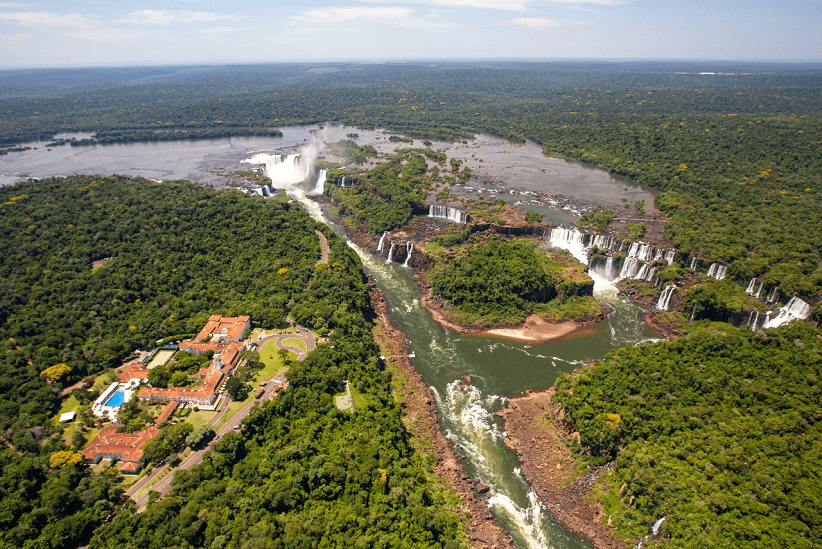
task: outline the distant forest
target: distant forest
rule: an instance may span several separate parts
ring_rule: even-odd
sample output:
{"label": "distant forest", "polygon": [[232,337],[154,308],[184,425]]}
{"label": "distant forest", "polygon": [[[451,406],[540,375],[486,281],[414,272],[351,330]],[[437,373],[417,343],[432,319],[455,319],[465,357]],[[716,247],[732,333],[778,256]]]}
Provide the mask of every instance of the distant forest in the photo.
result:
{"label": "distant forest", "polygon": [[547,154],[583,161],[658,189],[657,203],[668,219],[666,234],[679,249],[729,264],[728,276],[741,282],[759,275],[769,285],[779,285],[784,294],[816,295],[822,288],[822,271],[819,267],[822,202],[822,67],[814,65],[702,63],[486,63],[335,64],[321,67],[309,64],[14,71],[0,71],[0,146],[10,147],[37,139],[48,140],[60,132],[97,132],[100,142],[165,140],[172,136],[266,135],[283,126],[330,123],[382,128],[417,137],[461,140],[483,131],[515,141],[531,139],[541,144]]}

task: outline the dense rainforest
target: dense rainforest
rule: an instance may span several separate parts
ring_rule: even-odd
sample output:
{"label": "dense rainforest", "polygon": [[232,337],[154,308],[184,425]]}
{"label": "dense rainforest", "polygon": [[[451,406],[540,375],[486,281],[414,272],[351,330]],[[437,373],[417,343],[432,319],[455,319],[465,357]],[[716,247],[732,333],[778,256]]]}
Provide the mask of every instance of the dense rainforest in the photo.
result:
{"label": "dense rainforest", "polygon": [[[370,329],[368,294],[358,257],[329,229],[312,221],[299,205],[231,191],[213,191],[181,180],[159,184],[138,178],[77,176],[18,184],[0,189],[0,324],[3,346],[0,366],[2,455],[0,493],[0,544],[4,547],[76,547],[87,542],[94,529],[109,517],[123,490],[115,468],[97,474],[70,459],[76,441],[65,441],[54,417],[60,407],[60,391],[78,380],[116,366],[135,349],[152,347],[159,338],[196,332],[210,314],[249,314],[259,326],[284,327],[286,315],[321,333],[330,333],[329,340],[290,373],[291,387],[276,400],[260,408],[243,431],[226,436],[203,465],[179,476],[171,496],[136,516],[128,503],[91,542],[94,547],[241,546],[252,528],[259,547],[317,545],[320,539],[336,539],[340,545],[373,546],[377,543],[426,547],[447,546],[462,537],[462,528],[442,489],[430,480],[430,460],[411,449]],[[331,400],[348,379],[368,404],[352,414],[339,412]],[[69,367],[69,374],[52,382],[39,374],[58,363]],[[329,264],[316,265],[322,250],[315,230],[323,231],[330,245]]]}
{"label": "dense rainforest", "polygon": [[822,175],[822,71],[815,65],[664,62],[582,63],[554,62],[466,63],[445,62],[436,64],[392,63],[381,65],[333,64],[320,71],[308,64],[47,71],[0,71],[0,145],[11,146],[38,139],[49,140],[58,132],[98,132],[125,140],[167,139],[170,132],[252,131],[294,125],[329,122],[388,129],[411,136],[462,140],[477,132],[488,132],[515,141],[531,139],[542,145],[547,154],[587,162],[660,190],[657,201],[668,220],[667,235],[679,249],[729,264],[729,276],[741,281],[757,275],[789,294],[815,295],[822,287],[822,273],[819,269]]}
{"label": "dense rainforest", "polygon": [[566,376],[557,381],[555,399],[563,405],[570,429],[579,431],[581,447],[593,464],[616,460],[614,471],[600,477],[600,498],[619,533],[639,538],[648,532],[649,525],[665,516],[662,528],[672,547],[819,547],[822,542],[822,428],[822,346],[818,330],[799,324],[757,333],[717,324],[706,326],[700,334],[669,342],[613,350],[604,361],[583,369],[576,377]]}
{"label": "dense rainforest", "polygon": [[585,272],[585,267],[568,254],[549,254],[544,250],[540,250],[534,241],[520,239],[510,240],[493,238],[483,243],[472,242],[457,251],[450,257],[442,257],[429,275],[434,295],[444,300],[449,313],[462,323],[486,326],[503,324],[508,325],[521,325],[529,314],[536,314],[549,318],[566,316],[559,311],[596,315],[602,309],[592,297],[593,282]]}

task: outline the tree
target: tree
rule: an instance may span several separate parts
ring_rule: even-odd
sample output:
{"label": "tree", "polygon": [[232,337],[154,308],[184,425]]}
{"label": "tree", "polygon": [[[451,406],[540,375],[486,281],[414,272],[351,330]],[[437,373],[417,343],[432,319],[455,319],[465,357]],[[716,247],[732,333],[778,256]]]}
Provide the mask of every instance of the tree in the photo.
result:
{"label": "tree", "polygon": [[213,428],[207,425],[203,425],[191,433],[186,439],[186,444],[193,449],[197,449],[212,439],[216,434]]}
{"label": "tree", "polygon": [[543,215],[538,212],[534,211],[527,211],[525,217],[525,222],[532,224],[537,224],[542,222]]}
{"label": "tree", "polygon": [[244,401],[248,396],[252,388],[248,384],[243,382],[238,376],[232,376],[226,383],[226,391],[234,401]]}
{"label": "tree", "polygon": [[46,379],[50,382],[57,382],[62,380],[67,377],[71,373],[71,369],[66,363],[59,363],[47,368],[40,373],[40,377]]}
{"label": "tree", "polygon": [[49,458],[49,467],[53,469],[59,469],[69,465],[78,465],[84,462],[82,455],[80,453],[72,451],[59,451],[51,454]]}

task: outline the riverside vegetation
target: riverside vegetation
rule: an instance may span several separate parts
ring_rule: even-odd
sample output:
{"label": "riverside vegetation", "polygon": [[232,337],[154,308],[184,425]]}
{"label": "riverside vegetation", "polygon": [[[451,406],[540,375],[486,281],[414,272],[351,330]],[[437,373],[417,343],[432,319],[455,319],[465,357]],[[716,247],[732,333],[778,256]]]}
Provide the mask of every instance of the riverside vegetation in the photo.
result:
{"label": "riverside vegetation", "polygon": [[[0,544],[5,547],[159,547],[313,546],[324,540],[345,546],[452,546],[461,541],[463,529],[450,497],[431,478],[431,459],[412,449],[371,332],[368,292],[357,255],[327,227],[313,222],[301,208],[285,201],[204,189],[188,182],[153,183],[139,178],[74,176],[0,188],[0,237],[2,244],[0,330],[2,337],[0,421],[3,437],[0,494]],[[60,407],[60,391],[78,380],[116,366],[135,348],[144,348],[170,333],[190,333],[213,313],[232,314],[248,312],[264,327],[284,326],[286,315],[314,330],[333,335],[289,372],[290,388],[254,412],[241,432],[226,434],[201,465],[176,475],[171,495],[136,515],[130,499],[103,528],[98,528],[113,511],[124,488],[114,467],[95,473],[74,458],[85,437],[65,441],[54,417]],[[339,412],[331,399],[348,379],[367,404],[353,414]],[[314,230],[323,231],[330,245],[329,264],[314,266],[322,251]],[[56,363],[65,363],[70,371],[50,383],[39,373]],[[96,394],[80,390],[74,394],[88,404]],[[105,258],[105,264],[92,268],[92,262]]]}
{"label": "riverside vegetation", "polygon": [[[819,234],[822,230],[822,115],[818,110],[822,73],[816,66],[665,63],[452,63],[443,68],[412,64],[373,66],[338,64],[336,70],[317,75],[301,64],[202,69],[168,68],[69,71],[59,88],[48,71],[0,72],[0,135],[6,148],[69,131],[130,132],[134,139],[150,140],[171,130],[268,130],[289,125],[332,122],[386,129],[414,137],[462,140],[482,130],[514,141],[535,140],[547,154],[588,162],[657,189],[657,204],[667,220],[666,235],[679,250],[728,264],[726,281],[704,280],[684,301],[707,318],[723,318],[738,310],[745,283],[752,277],[815,301],[822,289]],[[4,240],[3,298],[0,302],[4,346],[2,426],[13,449],[4,449],[3,542],[14,547],[35,539],[53,546],[77,546],[108,513],[119,492],[111,472],[95,476],[65,460],[49,471],[48,457],[65,448],[49,418],[57,410],[58,396],[37,373],[58,362],[70,363],[75,377],[107,368],[136,344],[173,333],[192,332],[210,312],[248,312],[263,325],[282,322],[284,308],[311,327],[356,335],[367,299],[358,290],[355,260],[341,261],[345,272],[314,273],[314,256],[299,261],[296,250],[320,246],[301,228],[311,223],[288,204],[268,205],[279,226],[301,239],[299,246],[281,240],[268,245],[294,262],[286,265],[259,251],[258,239],[277,238],[253,224],[260,211],[231,193],[205,195],[190,184],[171,183],[159,215],[133,194],[91,220],[84,245],[103,238],[129,219],[150,221],[146,230],[136,223],[114,233],[123,250],[82,255],[71,277],[61,271],[75,264],[72,245],[61,251],[49,247],[78,223],[58,207],[6,214],[32,205],[38,185],[2,189]],[[684,339],[616,351],[601,363],[557,384],[570,428],[580,432],[581,452],[591,464],[615,460],[614,471],[599,478],[598,497],[620,534],[641,539],[663,515],[662,538],[675,546],[816,546],[820,544],[819,330],[810,326],[791,326],[752,333],[705,321],[693,323]],[[244,468],[259,458],[278,464],[278,440],[263,458],[263,422],[278,430],[279,401],[252,420],[253,428],[236,436],[179,487],[186,498],[166,498],[170,513],[154,517],[167,544],[232,544],[214,532],[224,519],[229,533],[249,526],[233,507],[257,501]],[[347,489],[338,515],[309,479],[337,479],[316,456],[334,445],[310,446],[308,435],[293,435],[297,467],[276,489],[288,499],[288,482],[299,482],[290,512],[244,508],[263,527],[301,541],[335,534],[300,530],[299,519],[315,512],[339,530],[353,528],[365,543],[401,535],[397,526],[403,519],[414,542],[425,543],[416,520],[451,525],[452,515],[438,515],[437,491],[415,493],[433,514],[418,513],[392,523],[345,521],[361,498]],[[401,186],[381,197],[335,194],[352,220],[363,211],[373,234],[405,224],[421,200],[413,187]],[[235,259],[197,248],[225,227],[208,225],[211,205],[216,216],[251,234]],[[125,530],[150,543],[151,521],[125,513],[118,514],[93,543],[127,545]],[[406,481],[367,501],[404,508],[393,495],[409,497],[410,478],[426,464],[413,454],[393,479]],[[381,404],[381,372],[353,345],[365,366],[358,378],[376,386],[362,389]],[[113,257],[99,272],[121,272],[117,285],[93,286],[88,261]],[[226,499],[227,518],[206,510],[201,501],[217,505],[223,488],[244,497]],[[342,277],[342,286],[312,283],[308,297],[296,299],[314,275]],[[325,392],[300,392],[296,389],[326,419]],[[309,365],[305,371],[320,387],[338,378]],[[663,271],[667,283],[685,276],[685,266],[677,262]],[[602,226],[611,212],[598,212],[584,222]],[[424,175],[387,166],[387,172],[416,179]],[[150,307],[136,307],[148,282]],[[358,493],[379,493],[381,477]],[[230,283],[222,285],[203,273],[219,272]],[[156,250],[176,230],[191,231]],[[63,181],[46,181],[55,195],[63,191]],[[99,294],[95,308],[74,307]],[[334,303],[331,298],[353,299],[356,307]],[[391,411],[382,427],[396,429]],[[123,217],[115,208],[140,207]],[[280,268],[289,268],[287,279],[273,276]],[[460,174],[445,183],[465,181],[471,174]],[[305,423],[295,427],[309,433],[316,426]],[[175,195],[189,197],[171,207]],[[119,298],[120,287],[133,289]]]}

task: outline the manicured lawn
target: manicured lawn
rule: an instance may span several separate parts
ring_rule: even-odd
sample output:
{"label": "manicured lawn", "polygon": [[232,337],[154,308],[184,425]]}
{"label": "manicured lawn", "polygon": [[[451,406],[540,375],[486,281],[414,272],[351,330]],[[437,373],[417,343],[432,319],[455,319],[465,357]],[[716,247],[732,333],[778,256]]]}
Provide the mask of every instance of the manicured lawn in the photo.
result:
{"label": "manicured lawn", "polygon": [[[264,380],[272,378],[283,370],[284,366],[279,354],[279,350],[276,346],[273,340],[268,340],[261,348],[259,353],[260,361],[264,363],[265,367],[255,376],[257,380]],[[289,351],[291,359],[296,359],[296,354]]]}
{"label": "manicured lawn", "polygon": [[167,363],[176,352],[172,350],[161,350],[156,353],[151,361],[147,366],[149,370]]}
{"label": "manicured lawn", "polygon": [[192,424],[195,430],[202,426],[207,424],[216,412],[208,411],[197,411],[192,413],[184,420],[188,423]]}
{"label": "manicured lawn", "polygon": [[253,395],[249,395],[248,399],[244,402],[240,402],[232,401],[229,405],[228,410],[224,416],[215,424],[211,427],[216,431],[231,421],[240,409],[241,409],[247,404],[249,399],[253,399]]}
{"label": "manicured lawn", "polygon": [[307,348],[305,341],[300,338],[294,337],[289,337],[282,341],[283,345],[298,348],[303,352],[305,352]]}

